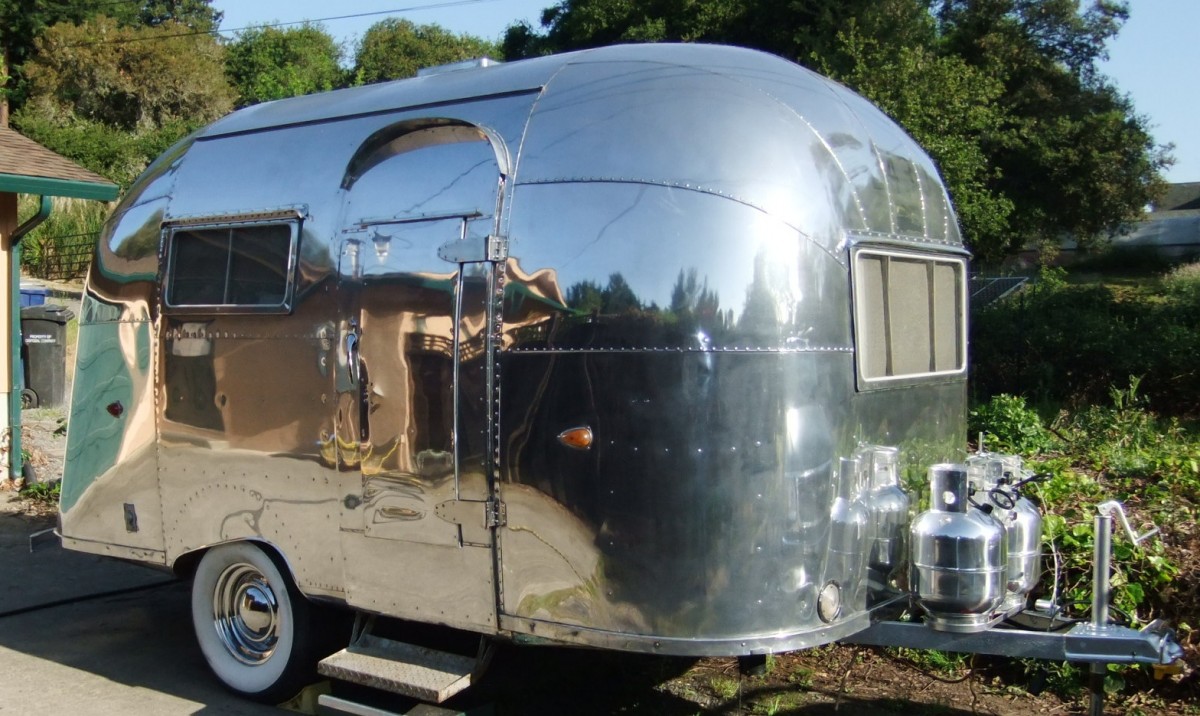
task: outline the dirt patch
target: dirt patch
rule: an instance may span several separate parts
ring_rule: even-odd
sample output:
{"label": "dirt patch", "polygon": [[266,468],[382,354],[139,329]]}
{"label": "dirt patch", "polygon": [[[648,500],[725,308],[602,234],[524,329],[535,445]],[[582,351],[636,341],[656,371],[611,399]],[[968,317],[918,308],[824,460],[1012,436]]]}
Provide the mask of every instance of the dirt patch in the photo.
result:
{"label": "dirt patch", "polygon": [[[62,479],[65,456],[66,434],[66,409],[61,407],[27,410],[22,412],[22,448],[24,456],[24,477],[14,481],[0,479],[0,503],[6,503],[3,510],[33,516],[52,517],[57,514],[56,498],[50,488]],[[20,490],[28,485],[42,486],[35,492],[27,491],[23,497]]]}
{"label": "dirt patch", "polygon": [[[1061,665],[1045,664],[1046,674],[1032,664],[1027,675],[1023,663],[1004,659],[965,659],[959,668],[933,667],[925,653],[914,652],[915,661],[892,650],[869,647],[836,645],[772,656],[762,676],[743,676],[735,659],[683,659],[545,647],[505,647],[477,688],[448,704],[466,710],[488,704],[500,715],[574,714],[578,715],[637,714],[676,716],[707,714],[734,716],[765,714],[814,716],[845,713],[855,716],[895,716],[915,714],[1021,716],[1028,714],[1077,714],[1089,711],[1083,674],[1063,673]],[[1109,715],[1178,716],[1200,714],[1200,704],[1178,696],[1176,684],[1147,679],[1141,690],[1128,696],[1110,695],[1104,712]]]}
{"label": "dirt patch", "polygon": [[[1042,669],[1059,670],[1063,667],[1053,664],[1026,666],[1013,660],[978,657],[966,660],[961,669],[934,665],[926,653],[914,652],[915,661],[886,648],[833,646],[774,656],[765,675],[757,677],[740,677],[735,659],[703,660],[681,679],[695,692],[721,697],[733,681],[739,688],[737,696],[705,706],[710,713],[736,714],[843,713],[874,715],[911,714],[987,714],[1013,716],[1034,713],[1085,713],[1088,702],[1083,674],[1070,674],[1053,690],[1033,691],[1047,688],[1047,675]],[[1133,696],[1110,696],[1106,714],[1194,714],[1194,705],[1171,700],[1152,684]]]}

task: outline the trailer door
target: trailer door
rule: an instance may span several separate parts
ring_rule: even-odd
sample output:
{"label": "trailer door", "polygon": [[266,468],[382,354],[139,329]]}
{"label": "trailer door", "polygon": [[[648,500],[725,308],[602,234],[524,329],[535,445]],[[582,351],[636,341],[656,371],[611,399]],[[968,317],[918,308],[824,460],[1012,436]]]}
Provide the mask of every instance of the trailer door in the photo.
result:
{"label": "trailer door", "polygon": [[345,481],[342,529],[348,602],[389,615],[492,631],[497,623],[493,551],[490,421],[489,301],[494,280],[495,237],[504,163],[485,131],[453,120],[423,120],[400,125],[370,141],[348,170],[340,262],[345,308],[342,329],[342,374],[337,411],[339,455]]}

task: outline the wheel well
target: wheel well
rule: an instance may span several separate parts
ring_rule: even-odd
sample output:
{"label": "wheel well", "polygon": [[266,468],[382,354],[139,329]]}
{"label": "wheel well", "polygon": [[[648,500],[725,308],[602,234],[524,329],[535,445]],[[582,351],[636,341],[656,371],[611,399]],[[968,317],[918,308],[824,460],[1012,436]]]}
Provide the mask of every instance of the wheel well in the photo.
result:
{"label": "wheel well", "polygon": [[236,542],[250,542],[261,548],[277,565],[287,578],[291,579],[293,584],[297,584],[296,576],[289,563],[280,550],[270,543],[262,540],[254,539],[245,539],[213,544],[183,553],[176,558],[171,567],[173,572],[177,578],[186,579],[192,576],[205,553],[214,548],[226,544],[232,544]]}

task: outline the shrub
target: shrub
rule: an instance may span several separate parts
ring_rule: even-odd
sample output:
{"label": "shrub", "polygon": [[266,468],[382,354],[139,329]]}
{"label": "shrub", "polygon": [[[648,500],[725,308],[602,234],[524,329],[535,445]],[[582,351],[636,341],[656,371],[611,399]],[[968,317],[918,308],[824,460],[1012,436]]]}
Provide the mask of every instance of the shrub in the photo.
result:
{"label": "shrub", "polygon": [[982,447],[998,451],[1032,455],[1042,452],[1051,446],[1052,434],[1044,427],[1039,415],[1026,405],[1025,398],[1006,394],[1000,394],[970,411],[968,423],[971,437],[983,433],[985,437]]}
{"label": "shrub", "polygon": [[1165,275],[1162,282],[1166,293],[1171,299],[1181,305],[1182,310],[1190,310],[1191,315],[1195,317],[1200,316],[1200,262],[1196,262],[1177,267]]}
{"label": "shrub", "polygon": [[1141,376],[1140,392],[1159,413],[1187,418],[1199,417],[1200,369],[1194,357],[1200,353],[1200,265],[1192,264],[1134,285],[1068,285],[1061,270],[1045,272],[1033,288],[974,314],[971,326],[973,393],[978,401],[1002,393],[1024,396],[1036,403],[1054,403],[1072,406],[1107,403],[1110,385],[1124,385],[1131,374]]}

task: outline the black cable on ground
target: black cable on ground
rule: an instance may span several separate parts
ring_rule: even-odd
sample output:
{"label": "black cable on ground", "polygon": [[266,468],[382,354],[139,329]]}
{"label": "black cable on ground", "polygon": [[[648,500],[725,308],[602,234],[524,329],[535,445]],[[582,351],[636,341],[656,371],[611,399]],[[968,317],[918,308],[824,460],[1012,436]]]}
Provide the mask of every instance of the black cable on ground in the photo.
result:
{"label": "black cable on ground", "polygon": [[179,580],[172,579],[139,586],[131,587],[53,601],[12,610],[0,613],[0,619],[78,603],[115,596],[158,588],[172,584],[176,584]]}

